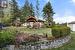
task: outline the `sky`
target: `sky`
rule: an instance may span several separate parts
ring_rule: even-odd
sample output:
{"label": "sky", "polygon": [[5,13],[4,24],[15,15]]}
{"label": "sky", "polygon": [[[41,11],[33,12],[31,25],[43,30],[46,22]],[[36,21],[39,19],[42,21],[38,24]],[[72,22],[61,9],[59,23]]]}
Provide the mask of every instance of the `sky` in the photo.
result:
{"label": "sky", "polygon": [[[62,23],[69,22],[67,23],[74,21],[75,21],[75,0],[50,0],[53,10],[55,13],[53,17],[54,21],[57,23]],[[39,6],[40,12],[40,17],[38,18],[42,19],[42,10],[44,6],[49,0],[39,0],[40,4]],[[25,0],[18,0],[18,4],[20,7],[24,7],[23,6],[25,2]],[[34,8],[36,4],[36,0],[30,0],[28,1],[34,5]]]}

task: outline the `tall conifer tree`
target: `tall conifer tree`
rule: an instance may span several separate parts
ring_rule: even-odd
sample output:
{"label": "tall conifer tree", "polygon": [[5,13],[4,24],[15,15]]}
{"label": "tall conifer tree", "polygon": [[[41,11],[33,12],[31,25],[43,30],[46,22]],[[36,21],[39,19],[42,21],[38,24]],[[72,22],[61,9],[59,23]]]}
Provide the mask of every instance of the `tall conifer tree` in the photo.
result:
{"label": "tall conifer tree", "polygon": [[36,15],[38,19],[39,17],[39,0],[36,0]]}
{"label": "tall conifer tree", "polygon": [[30,1],[26,0],[25,1],[25,3],[23,8],[22,9],[22,18],[21,19],[23,22],[27,20],[26,19],[30,16],[34,16],[34,12],[33,5],[28,2]]}
{"label": "tall conifer tree", "polygon": [[29,15],[34,16],[35,16],[34,8],[32,2],[30,5],[30,10],[31,8],[30,12],[31,14]]}
{"label": "tall conifer tree", "polygon": [[49,26],[52,25],[53,21],[53,17],[52,17],[54,13],[54,11],[53,10],[50,2],[49,2],[44,6],[43,11],[43,13],[44,17],[48,23]]}
{"label": "tall conifer tree", "polygon": [[11,8],[12,12],[12,21],[16,20],[17,18],[21,16],[19,8],[17,4],[17,1],[16,0],[12,0],[12,10]]}

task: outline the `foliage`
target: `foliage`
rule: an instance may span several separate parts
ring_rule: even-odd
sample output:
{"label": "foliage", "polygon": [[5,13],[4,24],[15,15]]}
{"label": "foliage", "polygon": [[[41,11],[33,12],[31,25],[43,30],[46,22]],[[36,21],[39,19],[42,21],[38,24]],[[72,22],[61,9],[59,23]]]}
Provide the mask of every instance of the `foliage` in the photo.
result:
{"label": "foliage", "polygon": [[52,25],[53,21],[53,17],[52,17],[54,13],[50,2],[49,2],[44,6],[43,11],[44,19],[46,19],[47,23],[49,26]]}
{"label": "foliage", "polygon": [[24,22],[27,18],[29,16],[34,16],[34,12],[33,5],[28,2],[30,1],[26,0],[25,1],[25,3],[23,8],[22,9],[22,14],[21,21]]}
{"label": "foliage", "polygon": [[[1,23],[8,25],[11,25],[11,21],[12,22],[18,17],[20,17],[21,13],[18,7],[16,0],[12,0],[10,4],[11,8],[9,9],[11,10],[5,13],[5,10],[3,14],[3,12],[1,12]],[[10,14],[9,15],[9,13],[10,13]]]}
{"label": "foliage", "polygon": [[12,0],[12,6],[11,11],[12,15],[11,13],[12,17],[11,18],[13,22],[17,17],[18,19],[21,15],[21,11],[20,11],[18,6],[16,0]]}
{"label": "foliage", "polygon": [[5,24],[6,25],[10,25],[11,21],[11,17],[10,16],[6,16],[2,18],[1,19],[1,23]]}
{"label": "foliage", "polygon": [[4,15],[3,11],[0,11],[0,18],[4,16]]}
{"label": "foliage", "polygon": [[52,28],[43,28],[35,29],[31,29],[24,27],[15,27],[11,26],[13,27],[7,27],[6,29],[11,32],[11,31],[14,32],[16,31],[23,32],[31,34],[35,34],[42,35],[47,33],[47,34],[51,36],[51,34],[50,29]]}
{"label": "foliage", "polygon": [[3,30],[1,31],[0,32],[0,48],[1,48],[7,45],[15,43],[14,42],[14,38],[15,32],[7,31],[8,30]]}
{"label": "foliage", "polygon": [[[15,39],[16,36],[18,31],[21,32],[28,33],[29,35],[33,35],[31,37],[27,38],[29,41],[33,41],[37,40],[37,34],[38,35],[46,35],[46,34],[50,36],[51,36],[51,32],[49,32],[50,30],[50,28],[43,28],[35,29],[31,29],[23,27],[8,27],[5,29],[0,31],[0,47],[3,47],[10,44],[14,44],[15,42],[14,43]],[[33,37],[36,37],[36,39],[34,38]],[[25,37],[28,35],[24,36]],[[20,35],[19,37],[21,37]],[[23,33],[23,35],[24,35],[24,34]],[[21,40],[22,40],[22,39],[21,38]],[[36,36],[35,36],[35,35],[36,35]]]}
{"label": "foliage", "polygon": [[14,44],[23,44],[23,45],[27,43],[34,42],[40,41],[39,40],[39,35],[34,34],[30,35],[27,33],[18,33],[16,36],[15,41],[16,43]]}
{"label": "foliage", "polygon": [[30,7],[31,11],[30,9],[30,15],[33,16],[35,16],[34,8],[32,3],[31,2]]}
{"label": "foliage", "polygon": [[36,14],[38,18],[39,15],[39,0],[36,0]]}
{"label": "foliage", "polygon": [[2,11],[0,11],[0,22],[4,24],[9,25],[11,20],[11,16],[10,15],[8,10],[8,12]]}
{"label": "foliage", "polygon": [[70,28],[65,26],[54,26],[56,27],[52,27],[52,35],[57,38],[60,37],[65,36],[70,34]]}
{"label": "foliage", "polygon": [[51,28],[55,26],[56,25],[54,21],[53,21],[52,25],[49,26],[45,20],[44,25],[44,27],[49,28]]}
{"label": "foliage", "polygon": [[36,22],[35,24],[34,22],[33,28],[37,29],[40,28],[40,24]]}

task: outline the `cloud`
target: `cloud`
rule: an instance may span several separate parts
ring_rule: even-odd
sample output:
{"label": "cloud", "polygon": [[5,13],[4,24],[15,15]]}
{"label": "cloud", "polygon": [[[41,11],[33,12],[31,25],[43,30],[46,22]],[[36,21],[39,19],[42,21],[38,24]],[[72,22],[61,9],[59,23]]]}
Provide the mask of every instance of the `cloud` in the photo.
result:
{"label": "cloud", "polygon": [[75,3],[75,0],[71,0],[71,2]]}
{"label": "cloud", "polygon": [[50,0],[44,0],[46,4],[48,1],[52,1]]}
{"label": "cloud", "polygon": [[54,21],[57,23],[66,23],[67,22],[68,23],[74,21],[75,21],[75,16],[63,16],[65,17],[60,17],[54,18]]}
{"label": "cloud", "polygon": [[50,0],[46,0],[44,1],[48,1]]}
{"label": "cloud", "polygon": [[70,0],[70,4],[71,3],[75,5],[75,0]]}
{"label": "cloud", "polygon": [[72,11],[69,9],[65,9],[63,16],[62,14],[61,16],[59,12],[59,14],[55,14],[54,17],[53,17],[55,22],[58,23],[62,23],[69,22],[67,23],[74,21],[75,21],[75,16],[73,12],[74,11]]}

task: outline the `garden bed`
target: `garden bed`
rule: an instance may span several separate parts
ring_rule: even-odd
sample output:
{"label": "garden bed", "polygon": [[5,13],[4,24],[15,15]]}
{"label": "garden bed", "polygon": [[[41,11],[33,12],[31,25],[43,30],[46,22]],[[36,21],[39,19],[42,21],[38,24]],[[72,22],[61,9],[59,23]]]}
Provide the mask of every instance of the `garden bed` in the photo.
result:
{"label": "garden bed", "polygon": [[55,39],[51,41],[41,41],[33,43],[28,43],[30,44],[26,43],[28,45],[19,45],[19,47],[15,47],[15,45],[9,45],[5,48],[8,50],[15,50],[19,49],[24,50],[22,49],[27,50],[31,50],[29,49],[34,50],[42,50],[40,49],[44,50],[42,49],[48,49],[48,48],[52,49],[53,48],[57,48],[63,46],[63,44],[68,43],[70,41],[71,37],[72,36],[67,36],[63,37],[60,38],[56,39]]}
{"label": "garden bed", "polygon": [[[52,28],[52,34],[51,34],[51,28],[39,28],[39,29],[30,29],[30,28],[25,28],[25,27],[5,27],[5,29],[0,31],[0,39],[1,40],[0,43],[1,44],[0,47],[4,47],[5,45],[17,45],[18,46],[18,45],[30,45],[30,44],[36,47],[39,44],[43,42],[43,44],[44,45],[43,48],[40,49],[46,49],[50,47],[52,48],[56,48],[62,46],[64,43],[68,42],[70,40],[70,36],[69,35],[70,35],[70,29],[68,27],[54,27]],[[47,47],[47,48],[44,48],[44,47]],[[52,35],[54,35],[52,36]],[[36,44],[34,45],[34,44]],[[35,45],[37,45],[35,46]],[[58,35],[59,35],[59,36]],[[41,46],[40,46],[41,47]]]}

